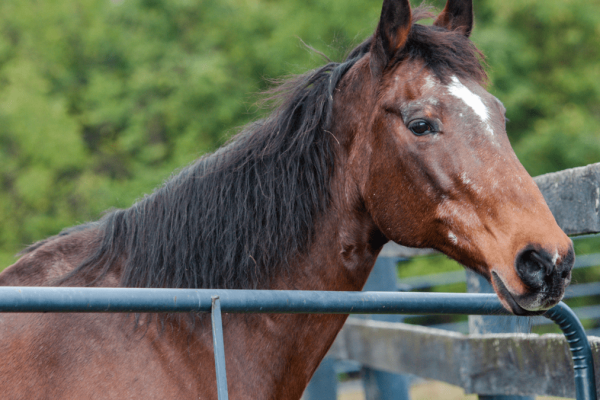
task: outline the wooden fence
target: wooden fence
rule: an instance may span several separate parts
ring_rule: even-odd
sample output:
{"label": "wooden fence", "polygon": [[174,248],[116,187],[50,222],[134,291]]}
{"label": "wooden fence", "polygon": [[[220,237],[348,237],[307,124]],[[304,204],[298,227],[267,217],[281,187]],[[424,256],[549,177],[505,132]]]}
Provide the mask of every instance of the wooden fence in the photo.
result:
{"label": "wooden fence", "polygon": [[[443,381],[464,388],[465,392],[489,395],[548,395],[566,397],[575,397],[572,360],[564,336],[552,334],[545,335],[523,334],[466,335],[442,330],[398,323],[349,318],[330,351],[329,356],[340,359],[357,361],[373,369]],[[535,179],[558,223],[567,234],[574,235],[600,232],[600,163],[540,176]],[[432,250],[411,249],[392,244],[386,246],[382,252],[383,257],[409,257],[432,253]],[[594,354],[597,387],[600,387],[600,338],[589,337]]]}

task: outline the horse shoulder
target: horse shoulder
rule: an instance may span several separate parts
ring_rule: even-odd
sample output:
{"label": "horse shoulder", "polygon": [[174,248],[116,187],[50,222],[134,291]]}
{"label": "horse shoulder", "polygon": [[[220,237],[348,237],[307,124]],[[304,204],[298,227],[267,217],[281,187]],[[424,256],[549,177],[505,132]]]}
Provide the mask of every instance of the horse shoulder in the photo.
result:
{"label": "horse shoulder", "polygon": [[191,370],[182,364],[182,357],[174,349],[168,330],[162,332],[155,324],[135,327],[134,316],[118,314],[0,314],[0,385],[4,399],[49,398],[73,399],[78,398],[131,399],[143,398],[148,399],[197,399],[200,392],[195,368]]}

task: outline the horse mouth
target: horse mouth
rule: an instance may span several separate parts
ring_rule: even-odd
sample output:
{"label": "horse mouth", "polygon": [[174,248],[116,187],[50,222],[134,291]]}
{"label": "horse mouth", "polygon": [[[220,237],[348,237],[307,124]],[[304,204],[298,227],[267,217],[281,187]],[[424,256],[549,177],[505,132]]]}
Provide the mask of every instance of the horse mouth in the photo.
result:
{"label": "horse mouth", "polygon": [[492,279],[496,287],[497,293],[501,300],[505,300],[503,302],[509,306],[509,311],[518,316],[533,316],[540,315],[544,314],[547,310],[543,309],[533,311],[522,308],[507,288],[500,277],[498,276],[496,272],[492,272]]}

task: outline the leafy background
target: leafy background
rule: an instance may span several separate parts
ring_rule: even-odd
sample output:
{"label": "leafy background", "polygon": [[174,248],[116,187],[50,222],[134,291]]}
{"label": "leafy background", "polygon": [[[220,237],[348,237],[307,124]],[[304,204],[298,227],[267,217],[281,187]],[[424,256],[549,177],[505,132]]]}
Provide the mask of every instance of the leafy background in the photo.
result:
{"label": "leafy background", "polygon": [[[372,33],[380,13],[381,1],[342,0],[1,0],[0,5],[0,269],[14,262],[14,253],[27,244],[58,232],[63,228],[97,218],[109,207],[126,207],[169,177],[172,172],[222,144],[238,127],[266,112],[255,107],[256,93],[268,87],[270,79],[305,71],[324,63],[320,57],[304,49],[301,40],[339,61],[346,51]],[[475,0],[476,22],[473,39],[488,57],[491,90],[508,108],[508,133],[518,156],[532,176],[600,161],[600,2],[596,0]],[[432,2],[442,8],[442,1]]]}

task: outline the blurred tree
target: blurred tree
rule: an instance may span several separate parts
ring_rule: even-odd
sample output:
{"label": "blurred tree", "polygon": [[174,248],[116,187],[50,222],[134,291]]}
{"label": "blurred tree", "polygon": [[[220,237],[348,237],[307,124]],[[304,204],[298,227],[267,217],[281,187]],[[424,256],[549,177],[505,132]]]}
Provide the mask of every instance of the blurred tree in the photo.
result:
{"label": "blurred tree", "polygon": [[[336,59],[373,32],[382,3],[364,0],[312,0],[301,2],[290,0],[2,0],[0,10],[0,269],[6,256],[26,244],[55,233],[65,227],[97,218],[108,207],[128,207],[137,197],[149,192],[175,170],[223,143],[235,129],[265,112],[253,107],[253,93],[267,88],[267,79],[303,72],[324,62],[301,45],[299,38]],[[519,156],[532,175],[600,160],[600,58],[600,4],[595,0],[535,0],[524,2],[513,0],[475,0],[477,23],[473,38],[487,55],[491,69],[491,91],[506,104],[511,121],[507,129]],[[442,0],[435,0],[434,5],[443,6]]]}
{"label": "blurred tree", "polygon": [[515,150],[521,161],[532,175],[570,168],[600,161],[600,2],[596,0],[487,0],[477,3],[478,26],[474,31],[474,39],[487,56],[491,69],[491,91],[506,105],[509,122],[507,129]]}

